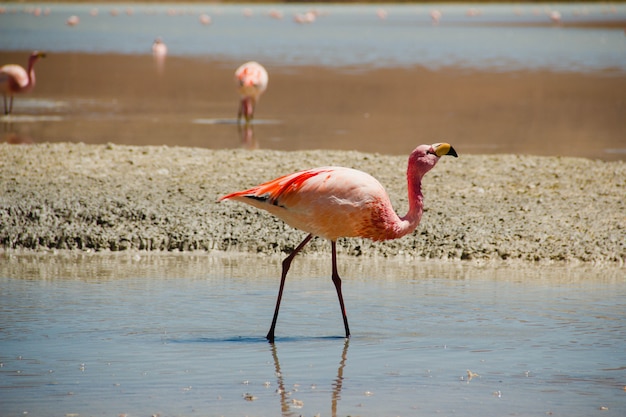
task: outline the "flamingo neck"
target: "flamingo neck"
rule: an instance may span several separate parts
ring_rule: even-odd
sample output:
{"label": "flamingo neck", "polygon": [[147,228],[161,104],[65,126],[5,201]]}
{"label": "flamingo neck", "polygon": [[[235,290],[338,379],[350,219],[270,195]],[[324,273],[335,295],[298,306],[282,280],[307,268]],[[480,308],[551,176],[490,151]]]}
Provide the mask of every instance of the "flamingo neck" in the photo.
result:
{"label": "flamingo neck", "polygon": [[37,59],[32,57],[29,61],[27,74],[28,72],[28,83],[26,87],[24,88],[31,88],[35,86],[36,81],[35,74],[34,65]]}
{"label": "flamingo neck", "polygon": [[409,211],[405,216],[401,218],[400,236],[403,236],[414,231],[419,224],[420,223],[423,211],[423,195],[421,191],[421,184],[422,174],[418,172],[413,168],[410,165],[407,172],[408,196],[409,202]]}

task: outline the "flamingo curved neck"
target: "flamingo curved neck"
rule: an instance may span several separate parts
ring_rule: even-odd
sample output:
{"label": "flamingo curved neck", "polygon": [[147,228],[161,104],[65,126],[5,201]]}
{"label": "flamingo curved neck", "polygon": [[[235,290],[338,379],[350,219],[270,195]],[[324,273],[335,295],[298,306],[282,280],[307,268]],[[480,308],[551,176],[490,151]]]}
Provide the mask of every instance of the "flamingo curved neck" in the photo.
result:
{"label": "flamingo curved neck", "polygon": [[423,196],[421,190],[421,177],[415,177],[408,174],[408,189],[409,209],[406,215],[400,219],[402,221],[400,233],[400,236],[403,236],[414,231],[420,223],[423,211]]}
{"label": "flamingo curved neck", "polygon": [[30,59],[29,61],[27,73],[28,75],[28,84],[22,89],[27,90],[29,90],[33,88],[36,82],[35,75],[34,65],[36,61],[36,59]]}

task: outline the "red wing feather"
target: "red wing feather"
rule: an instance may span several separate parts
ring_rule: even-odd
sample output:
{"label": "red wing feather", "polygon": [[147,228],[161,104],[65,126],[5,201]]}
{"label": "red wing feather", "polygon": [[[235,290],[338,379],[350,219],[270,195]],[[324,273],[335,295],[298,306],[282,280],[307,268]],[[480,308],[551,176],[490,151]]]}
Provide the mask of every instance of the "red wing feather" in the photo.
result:
{"label": "red wing feather", "polygon": [[320,174],[328,170],[307,170],[292,174],[286,175],[254,187],[250,189],[236,192],[221,197],[218,201],[239,197],[249,198],[265,202],[274,205],[280,205],[279,200],[283,197],[287,197],[290,193],[298,191],[307,180]]}

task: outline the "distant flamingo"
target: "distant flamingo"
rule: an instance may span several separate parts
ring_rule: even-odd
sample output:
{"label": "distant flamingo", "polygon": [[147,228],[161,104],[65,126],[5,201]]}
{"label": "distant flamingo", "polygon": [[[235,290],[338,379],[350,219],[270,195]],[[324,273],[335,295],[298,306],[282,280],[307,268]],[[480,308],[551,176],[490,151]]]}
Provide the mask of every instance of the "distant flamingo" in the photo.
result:
{"label": "distant flamingo", "polygon": [[430,12],[430,16],[433,24],[435,25],[439,24],[440,21],[442,16],[442,12],[438,10],[435,9]]}
{"label": "distant flamingo", "polygon": [[548,15],[550,19],[553,23],[560,23],[562,17],[560,12],[556,10],[551,10],[548,14]]}
{"label": "distant flamingo", "polygon": [[390,200],[382,185],[373,177],[361,171],[342,167],[324,167],[302,171],[281,177],[246,190],[232,193],[221,197],[219,201],[230,199],[243,202],[268,211],[291,226],[310,233],[282,263],[282,275],[272,323],[266,338],[273,344],[276,323],[286,277],[292,261],[301,249],[315,236],[330,240],[332,252],[332,280],[335,286],[341,309],[346,336],[351,336],[341,290],[341,280],[337,272],[336,251],[336,240],[342,237],[362,237],[377,241],[399,238],[415,230],[421,219],[423,208],[423,198],[421,184],[423,176],[435,166],[442,155],[458,156],[452,146],[446,143],[418,146],[409,157],[407,173],[409,200],[409,210],[406,216],[400,218],[394,211]]}
{"label": "distant flamingo", "polygon": [[[4,102],[4,112],[6,116],[12,112],[14,94],[21,93],[26,93],[32,90],[35,85],[35,76],[34,65],[38,59],[47,56],[42,52],[34,51],[29,58],[27,71],[21,66],[14,64],[10,64],[0,67],[0,90],[3,94]],[[7,107],[7,95],[10,99]]]}
{"label": "distant flamingo", "polygon": [[207,14],[201,14],[199,17],[199,22],[203,25],[207,25],[211,24],[212,20],[210,16]]}
{"label": "distant flamingo", "polygon": [[294,15],[294,20],[296,23],[303,24],[307,24],[315,22],[317,15],[314,11],[308,11],[304,13],[298,13]]}
{"label": "distant flamingo", "polygon": [[268,83],[268,74],[265,68],[257,62],[251,61],[240,66],[235,72],[235,79],[241,99],[238,114],[238,122],[244,116],[246,123],[248,123],[252,120],[257,102],[262,94],[266,90]]}
{"label": "distant flamingo", "polygon": [[164,44],[161,37],[157,37],[154,41],[152,45],[152,51],[154,56],[157,57],[165,57],[167,54],[167,47],[165,43]]}
{"label": "distant flamingo", "polygon": [[66,25],[71,26],[75,26],[79,24],[80,22],[79,16],[73,15],[66,20]]}

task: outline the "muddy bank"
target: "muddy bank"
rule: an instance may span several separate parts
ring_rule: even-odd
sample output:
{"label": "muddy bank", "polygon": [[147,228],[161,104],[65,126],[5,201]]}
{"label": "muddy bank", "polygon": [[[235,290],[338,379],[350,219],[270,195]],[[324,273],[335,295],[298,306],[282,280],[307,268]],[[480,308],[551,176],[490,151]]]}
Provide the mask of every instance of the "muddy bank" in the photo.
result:
{"label": "muddy bank", "polygon": [[[168,57],[163,68],[157,67],[151,55],[138,56],[107,54],[51,53],[37,64],[37,86],[30,94],[16,97],[13,119],[0,118],[4,131],[0,141],[49,142],[79,142],[97,144],[190,146],[214,149],[238,148],[242,146],[291,151],[310,149],[355,150],[405,156],[419,143],[452,142],[466,154],[528,154],[548,156],[570,156],[609,160],[626,160],[623,131],[625,108],[626,75],[619,71],[577,72],[472,70],[454,67],[431,70],[423,67],[375,68],[266,65],[270,75],[269,85],[257,109],[256,117],[259,122],[250,136],[242,135],[232,123],[237,111],[238,100],[233,81],[233,72],[241,63],[186,57]],[[30,52],[0,52],[0,63],[25,63]]]}
{"label": "muddy bank", "polygon": [[[354,167],[373,174],[386,187],[397,210],[403,215],[407,208],[405,175],[406,157],[338,151],[300,151],[296,152],[229,150],[214,150],[180,147],[145,147],[59,143],[22,146],[0,144],[0,245],[5,249],[103,251],[139,250],[154,251],[230,251],[274,254],[292,250],[304,237],[304,233],[290,228],[266,213],[235,202],[215,202],[219,196],[295,170],[328,164]],[[464,155],[461,147],[459,159],[445,158],[426,177],[424,187],[426,209],[421,224],[413,234],[395,241],[376,243],[358,239],[342,239],[339,243],[341,253],[356,256],[399,256],[423,259],[501,260],[623,263],[626,258],[626,226],[624,195],[626,188],[626,163],[569,158],[499,155]],[[316,238],[306,250],[329,252],[328,243]]]}

